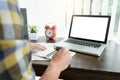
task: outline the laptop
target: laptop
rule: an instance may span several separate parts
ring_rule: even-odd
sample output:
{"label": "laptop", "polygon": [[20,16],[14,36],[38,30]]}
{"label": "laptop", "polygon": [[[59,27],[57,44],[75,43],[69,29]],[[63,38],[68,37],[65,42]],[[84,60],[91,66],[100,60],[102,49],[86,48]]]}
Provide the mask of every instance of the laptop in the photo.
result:
{"label": "laptop", "polygon": [[55,46],[59,48],[64,47],[68,47],[71,51],[80,52],[87,54],[93,55],[96,56],[100,56],[105,48],[107,43],[109,29],[110,21],[111,17],[106,15],[72,15],[71,23],[69,31],[68,38],[63,40],[63,41],[56,43],[56,45]]}

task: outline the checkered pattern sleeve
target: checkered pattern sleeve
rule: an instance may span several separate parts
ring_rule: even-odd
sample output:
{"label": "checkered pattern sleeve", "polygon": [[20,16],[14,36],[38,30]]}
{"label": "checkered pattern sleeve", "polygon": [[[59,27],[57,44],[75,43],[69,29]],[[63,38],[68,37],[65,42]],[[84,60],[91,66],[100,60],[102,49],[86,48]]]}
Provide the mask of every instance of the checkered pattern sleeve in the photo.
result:
{"label": "checkered pattern sleeve", "polygon": [[35,74],[33,72],[32,65],[30,57],[31,57],[29,43],[27,41],[19,40],[0,40],[0,80],[34,80],[34,78]]}
{"label": "checkered pattern sleeve", "polygon": [[25,28],[23,26],[23,18],[21,14],[21,12],[18,6],[17,0],[0,0],[0,39],[10,39],[8,40],[12,39],[10,40],[17,39],[24,39],[24,34],[25,32],[23,31],[26,31],[22,29]]}
{"label": "checkered pattern sleeve", "polygon": [[0,0],[0,80],[32,80],[36,79],[33,77],[35,76],[34,72],[32,68],[31,57],[30,59],[31,55],[29,43],[27,40],[22,40],[24,35],[23,24],[23,18],[22,18],[20,10],[18,6],[17,0]]}

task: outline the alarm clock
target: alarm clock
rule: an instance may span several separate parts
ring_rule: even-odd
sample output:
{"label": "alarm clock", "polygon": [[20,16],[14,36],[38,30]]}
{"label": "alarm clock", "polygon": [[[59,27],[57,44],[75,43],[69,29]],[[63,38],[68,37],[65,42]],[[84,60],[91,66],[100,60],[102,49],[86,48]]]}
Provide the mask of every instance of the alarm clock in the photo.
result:
{"label": "alarm clock", "polygon": [[47,25],[45,25],[45,30],[46,28],[45,32],[45,36],[50,39],[53,39],[56,35],[56,26],[54,25],[51,27]]}

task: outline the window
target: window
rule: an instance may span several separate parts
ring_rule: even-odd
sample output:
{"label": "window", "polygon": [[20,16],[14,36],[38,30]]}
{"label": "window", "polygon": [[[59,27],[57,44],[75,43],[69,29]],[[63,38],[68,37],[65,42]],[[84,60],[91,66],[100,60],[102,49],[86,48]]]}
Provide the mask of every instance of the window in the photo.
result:
{"label": "window", "polygon": [[[70,19],[72,14],[80,14],[89,15],[87,14],[92,15],[111,15],[111,21],[110,28],[111,28],[110,30],[111,36],[114,32],[115,34],[118,33],[119,30],[117,29],[120,29],[119,26],[120,22],[119,24],[120,20],[119,22],[120,16],[120,0],[68,0],[69,5],[68,3],[67,6],[68,14],[66,14],[70,16],[67,17],[67,23],[66,23],[69,27],[70,21],[69,21]],[[69,6],[72,6],[72,8],[69,8]],[[72,4],[69,3],[71,2]]]}

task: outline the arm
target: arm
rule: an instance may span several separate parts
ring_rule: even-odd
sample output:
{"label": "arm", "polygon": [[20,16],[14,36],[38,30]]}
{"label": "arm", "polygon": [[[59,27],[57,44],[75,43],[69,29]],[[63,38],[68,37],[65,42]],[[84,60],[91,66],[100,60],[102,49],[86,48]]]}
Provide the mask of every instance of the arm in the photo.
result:
{"label": "arm", "polygon": [[48,67],[42,76],[40,80],[58,80],[59,76],[61,72],[52,64],[48,64],[50,65]]}
{"label": "arm", "polygon": [[52,58],[52,60],[51,60],[49,65],[48,66],[48,67],[42,76],[40,80],[57,80],[58,79],[61,72],[67,68],[71,61],[71,56],[69,50],[65,48],[62,49],[57,52],[56,53]]}

